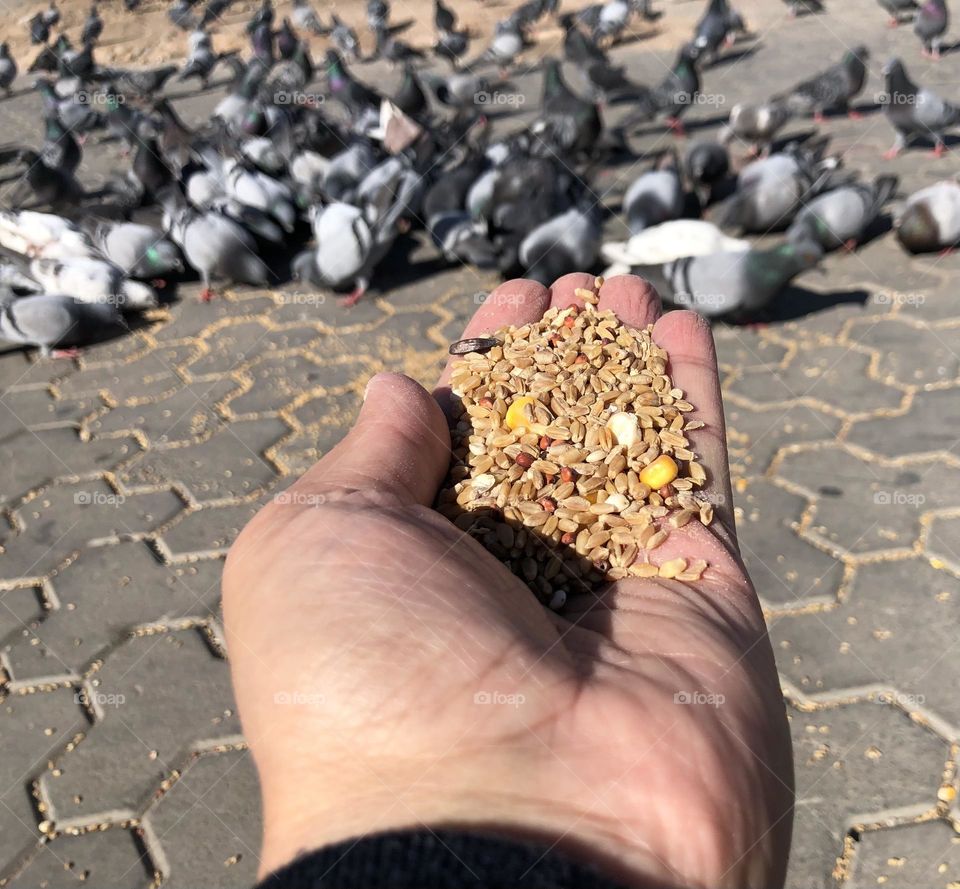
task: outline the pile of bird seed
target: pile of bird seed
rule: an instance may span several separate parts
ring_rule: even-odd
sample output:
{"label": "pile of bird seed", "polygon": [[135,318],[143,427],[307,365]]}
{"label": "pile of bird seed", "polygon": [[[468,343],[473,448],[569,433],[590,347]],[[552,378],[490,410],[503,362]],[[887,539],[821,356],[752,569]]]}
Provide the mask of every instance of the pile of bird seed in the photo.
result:
{"label": "pile of bird seed", "polygon": [[438,496],[437,509],[482,543],[551,608],[561,609],[569,593],[592,590],[604,582],[629,577],[660,577],[689,581],[698,580],[707,566],[705,561],[676,558],[652,565],[648,557],[676,529],[695,519],[707,526],[713,519],[712,505],[695,491],[707,480],[685,434],[704,425],[685,416],[694,409],[667,374],[668,355],[651,340],[652,325],[641,331],[623,326],[612,312],[597,310],[599,281],[593,290],[577,290],[586,307],[550,308],[539,322],[501,329],[488,338],[461,341],[452,345],[450,353],[463,356],[453,366],[451,386],[456,417],[452,429],[453,458],[450,473]]}

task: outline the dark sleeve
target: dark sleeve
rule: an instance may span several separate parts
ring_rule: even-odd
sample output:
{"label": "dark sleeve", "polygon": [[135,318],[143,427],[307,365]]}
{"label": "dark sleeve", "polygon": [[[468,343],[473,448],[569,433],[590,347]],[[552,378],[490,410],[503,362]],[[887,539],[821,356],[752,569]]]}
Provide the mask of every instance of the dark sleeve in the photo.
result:
{"label": "dark sleeve", "polygon": [[264,879],[256,889],[468,889],[625,889],[623,884],[612,881],[589,864],[578,862],[547,846],[521,841],[454,830],[433,830],[422,829],[376,834],[321,848],[305,855]]}

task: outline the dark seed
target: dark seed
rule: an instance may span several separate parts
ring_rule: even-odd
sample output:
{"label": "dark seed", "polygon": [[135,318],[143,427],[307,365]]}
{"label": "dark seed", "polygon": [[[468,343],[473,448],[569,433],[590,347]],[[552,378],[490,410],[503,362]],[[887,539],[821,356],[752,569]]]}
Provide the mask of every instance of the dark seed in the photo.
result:
{"label": "dark seed", "polygon": [[448,351],[450,355],[463,355],[473,352],[482,353],[488,351],[500,343],[496,338],[470,338],[457,341],[451,344]]}

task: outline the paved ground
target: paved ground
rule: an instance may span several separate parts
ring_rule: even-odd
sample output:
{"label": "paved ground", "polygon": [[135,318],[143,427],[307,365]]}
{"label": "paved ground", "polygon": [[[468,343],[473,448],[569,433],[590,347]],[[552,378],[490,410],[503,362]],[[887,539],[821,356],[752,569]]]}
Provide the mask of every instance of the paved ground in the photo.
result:
{"label": "paved ground", "polygon": [[[321,293],[238,290],[211,304],[198,304],[191,286],[134,332],[68,362],[15,353],[0,357],[0,505],[4,510],[0,539],[0,882],[19,887],[74,885],[81,878],[98,887],[249,885],[255,875],[259,837],[255,778],[233,708],[218,609],[220,563],[234,536],[251,515],[337,441],[355,413],[364,382],[375,369],[398,369],[427,382],[492,278],[467,269],[440,269],[430,248],[420,245],[381,276],[382,290],[347,313]],[[834,256],[780,298],[772,324],[760,329],[717,327],[742,547],[769,616],[796,747],[798,806],[790,885],[797,887],[833,886],[960,887],[960,811],[956,806],[960,669],[960,458],[955,452],[960,419],[960,256],[908,259],[887,232],[853,255]],[[882,86],[878,69],[890,51],[901,52],[920,80],[955,93],[960,53],[922,65],[912,33],[885,31],[882,12],[871,0],[847,0],[830,16],[789,21],[768,1],[758,51],[708,72],[705,87],[716,103],[692,110],[698,136],[712,133],[728,98],[772,93],[862,39],[877,51],[863,120],[827,123],[850,167],[900,172],[905,192],[960,170],[957,154],[936,163],[921,149],[887,165],[878,156],[893,138],[886,122],[869,107]],[[639,78],[656,78],[666,55],[647,52],[641,42],[617,52]],[[37,129],[28,99],[0,104],[4,127]],[[113,164],[115,148],[96,149],[101,170]],[[210,97],[181,105],[196,118]]]}

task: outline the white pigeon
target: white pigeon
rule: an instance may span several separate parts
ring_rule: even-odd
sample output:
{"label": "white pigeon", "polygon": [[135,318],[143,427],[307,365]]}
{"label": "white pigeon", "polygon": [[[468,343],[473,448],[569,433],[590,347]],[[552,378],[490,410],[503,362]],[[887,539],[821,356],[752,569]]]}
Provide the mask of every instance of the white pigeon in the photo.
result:
{"label": "white pigeon", "polygon": [[715,224],[704,220],[688,219],[679,219],[665,222],[643,230],[626,241],[613,241],[604,243],[601,248],[602,257],[611,264],[604,273],[605,277],[629,273],[632,267],[648,265],[658,265],[691,256],[699,256],[722,252],[744,252],[750,248],[750,242],[725,235]]}
{"label": "white pigeon", "polygon": [[138,309],[151,308],[157,306],[157,296],[153,289],[141,282],[128,280],[120,267],[104,259],[85,257],[76,257],[63,260],[37,258],[31,262],[30,273],[44,288],[46,292],[66,294],[81,302],[113,304],[122,309]]}
{"label": "white pigeon", "polygon": [[87,257],[95,255],[96,251],[86,234],[72,222],[55,214],[22,210],[18,211],[0,211],[0,245],[24,256],[54,258]]}

